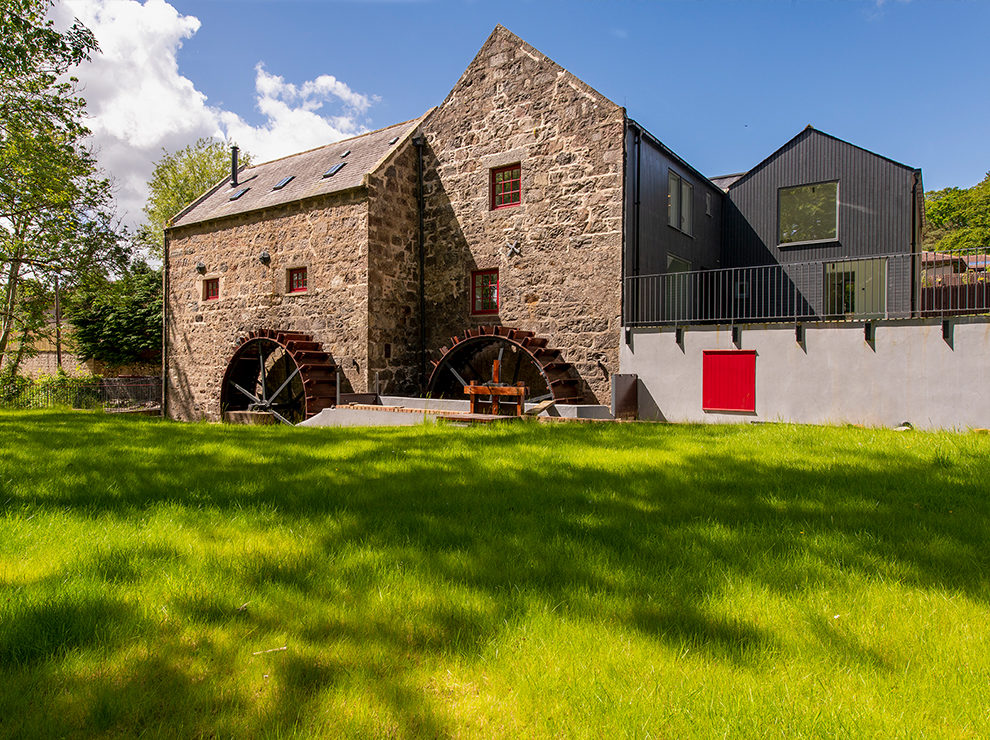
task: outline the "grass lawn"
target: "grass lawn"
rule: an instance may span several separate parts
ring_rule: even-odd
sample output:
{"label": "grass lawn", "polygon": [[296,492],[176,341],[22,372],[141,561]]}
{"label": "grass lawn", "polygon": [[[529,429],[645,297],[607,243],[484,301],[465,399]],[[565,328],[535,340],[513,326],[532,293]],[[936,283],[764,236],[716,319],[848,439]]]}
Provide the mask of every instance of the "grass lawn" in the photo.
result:
{"label": "grass lawn", "polygon": [[0,412],[0,735],[59,736],[663,737],[990,737],[990,436],[786,426],[521,425],[492,428],[287,429],[178,424],[86,412]]}

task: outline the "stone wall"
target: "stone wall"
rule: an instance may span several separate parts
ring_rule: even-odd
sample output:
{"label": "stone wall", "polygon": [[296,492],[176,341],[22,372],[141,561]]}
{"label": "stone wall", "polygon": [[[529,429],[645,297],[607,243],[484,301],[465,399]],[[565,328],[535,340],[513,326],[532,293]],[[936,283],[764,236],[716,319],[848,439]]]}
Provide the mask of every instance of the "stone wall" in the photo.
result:
{"label": "stone wall", "polygon": [[418,230],[418,184],[417,151],[408,139],[385,165],[368,177],[369,271],[368,300],[369,318],[368,355],[370,371],[369,383],[373,384],[377,372],[381,393],[417,395],[420,390],[420,357]]}
{"label": "stone wall", "polygon": [[[58,372],[57,353],[53,351],[44,350],[31,357],[23,357],[18,367],[18,374],[28,378],[37,379],[44,375],[54,375]],[[92,361],[84,363],[75,355],[66,351],[62,351],[62,368],[67,374],[75,376],[91,374],[92,370]]]}
{"label": "stone wall", "polygon": [[[618,371],[618,348],[621,320],[622,179],[625,114],[621,109],[502,27],[498,26],[441,106],[423,123],[429,154],[425,176],[426,211],[428,348],[435,359],[450,335],[461,334],[466,327],[496,323],[537,332],[561,350],[585,380],[587,401],[609,402],[609,374]],[[490,169],[520,162],[523,196],[519,206],[492,210],[490,200]],[[471,316],[471,270],[499,268],[500,302],[498,315]],[[521,254],[510,256],[506,243],[517,245]]]}
{"label": "stone wall", "polygon": [[[168,378],[168,414],[178,419],[219,419],[221,381],[238,339],[254,329],[294,330],[311,334],[340,367],[343,391],[368,391],[368,209],[363,188],[215,221],[170,230],[168,239],[169,287],[167,298]],[[288,294],[287,270],[306,266],[309,284],[306,293]],[[203,301],[203,280],[215,277],[220,279],[220,299]],[[261,251],[270,253],[270,265],[259,261]],[[201,260],[207,267],[201,275],[195,267]]]}

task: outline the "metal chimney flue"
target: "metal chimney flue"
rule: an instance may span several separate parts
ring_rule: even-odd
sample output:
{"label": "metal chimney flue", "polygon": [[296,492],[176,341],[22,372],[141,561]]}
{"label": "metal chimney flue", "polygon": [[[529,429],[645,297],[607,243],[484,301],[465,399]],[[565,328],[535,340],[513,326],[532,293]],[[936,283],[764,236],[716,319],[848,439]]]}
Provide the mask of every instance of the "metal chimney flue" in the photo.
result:
{"label": "metal chimney flue", "polygon": [[238,184],[238,155],[239,149],[236,145],[231,147],[231,187],[236,187]]}

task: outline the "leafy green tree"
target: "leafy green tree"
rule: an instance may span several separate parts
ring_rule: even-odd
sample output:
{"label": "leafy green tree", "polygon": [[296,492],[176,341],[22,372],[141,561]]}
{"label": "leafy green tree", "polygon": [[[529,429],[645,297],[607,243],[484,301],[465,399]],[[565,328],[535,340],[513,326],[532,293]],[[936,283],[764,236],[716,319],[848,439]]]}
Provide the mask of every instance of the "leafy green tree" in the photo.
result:
{"label": "leafy green tree", "polygon": [[83,360],[94,358],[110,366],[116,366],[141,361],[160,361],[162,336],[162,286],[161,271],[150,268],[145,262],[136,261],[117,280],[96,282],[78,288],[66,306],[66,318],[75,327],[74,342]]}
{"label": "leafy green tree", "polygon": [[29,330],[34,314],[34,287],[53,294],[56,280],[67,288],[126,263],[126,250],[118,235],[111,208],[112,196],[108,179],[101,177],[92,153],[82,145],[89,132],[84,123],[85,101],[76,94],[76,80],[66,74],[98,49],[94,35],[77,22],[67,31],[58,31],[46,16],[53,0],[0,0],[0,364],[4,363],[12,338]]}
{"label": "leafy green tree", "polygon": [[990,171],[980,183],[968,189],[950,188],[927,192],[925,198],[926,220],[924,238],[925,248],[934,251],[946,252],[956,250],[990,250]]}
{"label": "leafy green tree", "polygon": [[[174,152],[163,151],[163,155],[156,165],[148,185],[149,193],[144,212],[147,220],[138,231],[137,241],[148,253],[161,256],[163,230],[177,214],[197,198],[224,179],[230,172],[230,151],[227,143],[210,138],[201,138],[194,143]],[[250,155],[242,153],[239,158],[242,165],[250,165]]]}

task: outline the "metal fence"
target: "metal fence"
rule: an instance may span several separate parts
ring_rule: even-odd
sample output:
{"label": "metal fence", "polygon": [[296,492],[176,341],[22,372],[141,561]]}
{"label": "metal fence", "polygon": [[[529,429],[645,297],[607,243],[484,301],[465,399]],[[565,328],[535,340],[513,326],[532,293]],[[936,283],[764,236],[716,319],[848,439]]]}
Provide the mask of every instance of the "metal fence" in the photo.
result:
{"label": "metal fence", "polygon": [[11,409],[39,409],[61,407],[81,409],[116,409],[140,407],[151,408],[159,405],[161,398],[161,377],[142,378],[106,378],[88,382],[73,379],[17,382],[0,387],[0,408]]}
{"label": "metal fence", "polygon": [[928,252],[825,261],[783,263],[773,265],[626,277],[624,289],[624,324],[630,326],[726,322],[751,322],[816,320],[858,320],[936,317],[990,313],[990,255],[985,251],[942,253]]}

